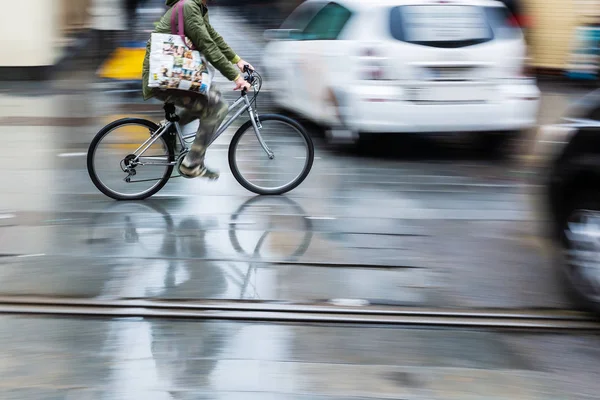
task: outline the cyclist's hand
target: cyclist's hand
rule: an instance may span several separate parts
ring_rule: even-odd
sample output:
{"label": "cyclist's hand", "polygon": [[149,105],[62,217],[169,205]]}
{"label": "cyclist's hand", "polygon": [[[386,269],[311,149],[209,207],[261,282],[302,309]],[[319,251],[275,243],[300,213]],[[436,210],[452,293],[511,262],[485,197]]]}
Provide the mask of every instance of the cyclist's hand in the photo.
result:
{"label": "cyclist's hand", "polygon": [[235,81],[236,87],[235,86],[234,90],[241,90],[245,88],[248,92],[251,88],[251,86],[243,77],[239,76]]}
{"label": "cyclist's hand", "polygon": [[247,66],[251,69],[250,70],[254,71],[254,67],[250,64],[242,59],[240,59],[236,64],[239,69],[242,73],[245,72],[244,69],[245,66]]}

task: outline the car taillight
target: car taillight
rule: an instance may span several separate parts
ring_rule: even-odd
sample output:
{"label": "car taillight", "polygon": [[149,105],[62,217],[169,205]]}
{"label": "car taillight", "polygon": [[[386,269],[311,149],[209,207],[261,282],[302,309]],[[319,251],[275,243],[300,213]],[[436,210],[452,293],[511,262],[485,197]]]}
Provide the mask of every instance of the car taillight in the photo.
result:
{"label": "car taillight", "polygon": [[361,49],[360,58],[360,79],[365,80],[386,80],[386,70],[387,58],[381,55],[377,49],[373,47]]}
{"label": "car taillight", "polygon": [[524,14],[516,15],[512,15],[512,14],[507,17],[507,25],[514,28],[520,28],[524,29],[531,28],[532,24],[532,21],[530,17]]}
{"label": "car taillight", "polygon": [[520,24],[518,18],[513,15],[509,15],[507,20],[507,24],[511,27],[518,28],[520,27]]}

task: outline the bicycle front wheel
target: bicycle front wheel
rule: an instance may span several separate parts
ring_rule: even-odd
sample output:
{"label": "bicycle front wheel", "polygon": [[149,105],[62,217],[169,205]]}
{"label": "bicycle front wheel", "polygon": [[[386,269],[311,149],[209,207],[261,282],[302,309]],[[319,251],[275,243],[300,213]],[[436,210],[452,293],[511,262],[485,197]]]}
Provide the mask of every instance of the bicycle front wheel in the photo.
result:
{"label": "bicycle front wheel", "polygon": [[147,142],[159,127],[151,121],[135,118],[127,118],[113,122],[102,129],[95,137],[90,145],[87,156],[87,166],[90,177],[95,186],[104,194],[116,200],[142,200],[158,192],[169,180],[174,167],[174,151],[172,143],[166,140],[166,134],[161,135],[153,142]]}
{"label": "bicycle front wheel", "polygon": [[229,165],[236,180],[245,188],[260,195],[279,195],[294,189],[306,179],[312,167],[314,159],[314,145],[309,135],[296,121],[280,115],[273,114],[259,116],[260,124],[259,128],[260,138],[257,136],[251,121],[247,121],[234,135],[229,148]]}

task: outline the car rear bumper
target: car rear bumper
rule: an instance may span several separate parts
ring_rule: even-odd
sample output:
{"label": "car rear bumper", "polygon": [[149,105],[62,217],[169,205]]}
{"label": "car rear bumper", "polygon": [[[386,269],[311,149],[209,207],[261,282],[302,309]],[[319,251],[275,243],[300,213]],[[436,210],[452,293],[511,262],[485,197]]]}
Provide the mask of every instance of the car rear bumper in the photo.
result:
{"label": "car rear bumper", "polygon": [[396,86],[362,86],[341,92],[337,90],[341,117],[348,128],[354,131],[367,132],[405,132],[428,133],[488,131],[515,130],[530,128],[536,125],[536,120],[539,104],[540,91],[535,84],[520,84],[516,85],[500,85],[496,87],[490,100],[485,102],[438,102],[420,103],[403,100],[406,96],[405,90]]}

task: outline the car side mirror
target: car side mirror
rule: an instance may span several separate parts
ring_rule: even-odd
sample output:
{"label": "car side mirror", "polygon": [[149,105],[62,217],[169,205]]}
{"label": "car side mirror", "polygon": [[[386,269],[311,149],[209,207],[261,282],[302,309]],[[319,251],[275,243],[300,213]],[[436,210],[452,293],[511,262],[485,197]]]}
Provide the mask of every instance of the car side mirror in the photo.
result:
{"label": "car side mirror", "polygon": [[269,41],[284,40],[300,40],[302,36],[302,32],[297,29],[269,29],[264,32],[264,36],[265,40]]}

